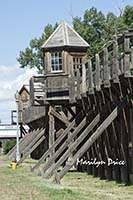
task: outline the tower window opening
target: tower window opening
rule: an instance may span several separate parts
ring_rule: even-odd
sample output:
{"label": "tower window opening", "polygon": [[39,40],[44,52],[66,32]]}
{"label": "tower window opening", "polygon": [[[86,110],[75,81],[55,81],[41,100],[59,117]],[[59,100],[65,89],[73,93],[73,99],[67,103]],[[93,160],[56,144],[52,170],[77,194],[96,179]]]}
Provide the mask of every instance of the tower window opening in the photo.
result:
{"label": "tower window opening", "polygon": [[60,52],[54,52],[52,53],[51,54],[51,71],[54,72],[62,72],[62,53]]}

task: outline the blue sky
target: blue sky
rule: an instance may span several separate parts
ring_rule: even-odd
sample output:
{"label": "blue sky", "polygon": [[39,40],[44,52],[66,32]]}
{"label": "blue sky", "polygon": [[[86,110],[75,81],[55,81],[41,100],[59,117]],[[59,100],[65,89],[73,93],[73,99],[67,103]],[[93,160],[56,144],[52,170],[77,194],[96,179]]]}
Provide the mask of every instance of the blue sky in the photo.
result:
{"label": "blue sky", "polygon": [[16,59],[18,56],[20,50],[24,50],[28,45],[30,40],[41,35],[45,26],[49,23],[52,24],[59,23],[63,20],[66,20],[70,25],[72,21],[72,15],[73,17],[77,16],[82,17],[85,10],[90,8],[93,6],[97,8],[98,10],[102,10],[105,14],[111,11],[118,15],[118,7],[123,7],[126,5],[132,5],[132,0],[69,0],[8,0],[0,0],[0,118],[2,121],[2,123],[10,123],[10,111],[15,108],[14,96],[14,92],[19,88],[23,82],[28,80],[30,76],[36,73],[35,70],[23,69],[19,69],[19,65]]}

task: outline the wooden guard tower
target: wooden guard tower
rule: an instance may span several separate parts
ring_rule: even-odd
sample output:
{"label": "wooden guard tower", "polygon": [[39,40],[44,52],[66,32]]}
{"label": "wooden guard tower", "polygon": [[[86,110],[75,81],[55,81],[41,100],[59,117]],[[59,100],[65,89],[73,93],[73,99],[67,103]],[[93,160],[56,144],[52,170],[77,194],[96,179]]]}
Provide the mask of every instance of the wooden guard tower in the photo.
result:
{"label": "wooden guard tower", "polygon": [[[25,137],[20,140],[20,147],[21,155],[20,164],[30,153],[33,158],[39,159],[36,164],[32,167],[32,171],[39,169],[40,165],[43,164],[39,174],[46,178],[54,177],[57,183],[74,165],[80,171],[87,171],[87,173],[104,179],[120,181],[127,183],[133,183],[133,30],[126,31],[118,37],[114,36],[112,42],[109,46],[105,46],[100,52],[90,59],[87,58],[87,51],[89,44],[82,39],[66,22],[62,22],[58,27],[43,45],[42,50],[44,57],[44,75],[30,78],[30,105],[22,111],[22,121],[30,127],[30,131]],[[89,165],[83,164],[84,159],[93,162],[102,161],[98,168],[95,164]],[[7,156],[12,159],[15,154],[15,147]],[[82,163],[76,161],[82,159]],[[109,166],[110,159],[112,163]]]}
{"label": "wooden guard tower", "polygon": [[53,101],[54,104],[60,104],[64,103],[63,101],[69,100],[70,91],[69,90],[70,85],[69,81],[69,77],[72,76],[77,73],[77,69],[79,69],[81,73],[82,71],[82,66],[83,62],[85,64],[87,60],[87,49],[89,46],[87,42],[82,39],[76,31],[69,26],[66,22],[62,22],[44,44],[42,47],[44,58],[45,67],[44,68],[45,74],[46,96],[46,101]]}

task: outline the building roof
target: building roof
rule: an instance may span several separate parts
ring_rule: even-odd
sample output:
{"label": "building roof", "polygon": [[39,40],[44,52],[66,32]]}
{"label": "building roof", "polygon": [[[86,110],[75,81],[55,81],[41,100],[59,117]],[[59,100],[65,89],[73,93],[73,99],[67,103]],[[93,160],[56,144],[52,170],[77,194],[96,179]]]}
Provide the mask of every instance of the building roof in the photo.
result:
{"label": "building roof", "polygon": [[55,47],[61,47],[65,46],[74,47],[81,47],[88,48],[89,46],[89,45],[75,30],[71,27],[70,26],[70,25],[63,21],[51,35],[45,42],[42,46],[42,49],[45,49]]}
{"label": "building roof", "polygon": [[20,88],[19,93],[20,95],[24,89],[25,90],[26,90],[28,94],[30,92],[29,85],[24,85]]}

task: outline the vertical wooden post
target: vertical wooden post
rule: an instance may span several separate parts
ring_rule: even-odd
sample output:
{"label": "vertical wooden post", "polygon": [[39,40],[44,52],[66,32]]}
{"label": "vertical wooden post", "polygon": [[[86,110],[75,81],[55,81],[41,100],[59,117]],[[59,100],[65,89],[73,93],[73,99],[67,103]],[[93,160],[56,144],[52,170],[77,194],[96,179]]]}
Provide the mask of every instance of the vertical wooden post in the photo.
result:
{"label": "vertical wooden post", "polygon": [[120,61],[120,69],[122,75],[124,72],[124,61],[123,56]]}
{"label": "vertical wooden post", "polygon": [[130,115],[130,142],[129,146],[130,150],[129,148],[130,152],[129,150],[130,162],[130,183],[133,184],[133,109],[131,108],[129,109]]}
{"label": "vertical wooden post", "polygon": [[106,48],[104,48],[104,58],[103,56],[104,62],[103,67],[104,81],[104,87],[110,87],[110,73],[108,63],[108,49]]}
{"label": "vertical wooden post", "polygon": [[73,60],[72,56],[69,55],[68,58],[68,62],[69,66],[68,70],[69,76],[69,95],[70,101],[71,103],[75,102],[75,78],[73,66]]}
{"label": "vertical wooden post", "polygon": [[[96,97],[96,101],[97,101],[96,105],[100,113],[101,112],[103,111],[102,109],[102,105],[106,104],[105,103],[105,102],[102,89],[101,85],[102,81],[101,72],[101,68],[99,54],[96,54],[95,58],[96,72],[96,76],[95,83],[96,91],[95,93]],[[105,135],[107,132],[107,130],[105,130],[105,133],[101,136],[98,138],[97,143],[97,148],[98,148],[97,150],[99,157],[100,160],[103,161],[106,159],[105,145],[104,144],[105,139]],[[102,165],[98,168],[98,174],[101,179],[104,179],[105,177],[105,167],[106,166]],[[102,123],[102,120],[101,121]]]}
{"label": "vertical wooden post", "polygon": [[123,114],[122,112],[122,121],[123,119],[122,128],[123,128],[122,131],[123,131],[121,137],[121,145],[123,154],[123,158],[125,162],[125,165],[121,167],[122,177],[122,181],[126,183],[127,184],[129,184],[129,148],[128,143],[129,137],[128,128],[126,124],[127,124],[126,118],[125,115],[126,114],[125,111],[125,109]]}
{"label": "vertical wooden post", "polygon": [[95,79],[96,90],[99,91],[101,90],[101,85],[100,72],[100,63],[99,54],[96,54],[95,58],[96,66],[96,81]]}
{"label": "vertical wooden post", "polygon": [[[87,151],[87,160],[90,161],[92,157],[92,153],[91,148]],[[92,165],[87,165],[87,173],[88,175],[92,175]]]}
{"label": "vertical wooden post", "polygon": [[130,65],[131,75],[133,75],[133,45],[131,48],[131,64]]}
{"label": "vertical wooden post", "polygon": [[[54,144],[55,138],[55,123],[53,115],[50,114],[51,106],[49,108],[49,148],[52,148],[50,147]],[[50,155],[50,158],[54,153],[54,149],[53,149]]]}
{"label": "vertical wooden post", "polygon": [[32,107],[34,104],[34,78],[33,76],[30,80],[30,103]]}
{"label": "vertical wooden post", "polygon": [[88,76],[87,74],[88,78],[88,93],[90,94],[94,94],[94,85],[93,78],[92,67],[92,63],[90,59],[89,58],[88,65]]}
{"label": "vertical wooden post", "polygon": [[130,67],[130,55],[128,51],[126,50],[129,50],[129,42],[130,42],[128,37],[125,37],[124,40],[124,53],[125,51],[124,58],[124,73],[125,77],[130,77],[131,76]]}
{"label": "vertical wooden post", "polygon": [[86,67],[84,63],[82,66],[82,94],[85,94],[87,90],[86,87]]}
{"label": "vertical wooden post", "polygon": [[77,71],[77,91],[76,91],[77,93],[76,97],[77,95],[77,99],[81,99],[81,95],[80,82],[80,73],[78,68]]}
{"label": "vertical wooden post", "polygon": [[70,101],[71,103],[75,102],[75,77],[73,75],[69,75],[69,95]]}
{"label": "vertical wooden post", "polygon": [[115,83],[119,83],[119,68],[118,53],[118,47],[117,38],[118,37],[114,36],[113,45],[113,70],[112,68],[113,74],[113,82]]}
{"label": "vertical wooden post", "polygon": [[46,103],[47,97],[47,81],[45,77],[44,82],[44,87],[43,85],[44,94],[44,103]]}

